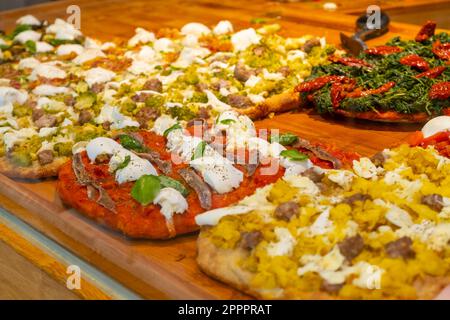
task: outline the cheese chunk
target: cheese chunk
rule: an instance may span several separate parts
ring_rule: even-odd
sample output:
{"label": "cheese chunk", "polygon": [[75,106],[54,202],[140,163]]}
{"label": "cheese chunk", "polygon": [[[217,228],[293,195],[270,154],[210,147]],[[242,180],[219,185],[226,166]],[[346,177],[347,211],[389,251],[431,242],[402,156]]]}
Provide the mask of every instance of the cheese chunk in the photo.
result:
{"label": "cheese chunk", "polygon": [[169,187],[167,188],[163,188],[155,198],[153,203],[161,206],[161,212],[167,220],[172,220],[173,214],[180,214],[188,209],[188,204],[186,200],[183,196],[178,190]]}

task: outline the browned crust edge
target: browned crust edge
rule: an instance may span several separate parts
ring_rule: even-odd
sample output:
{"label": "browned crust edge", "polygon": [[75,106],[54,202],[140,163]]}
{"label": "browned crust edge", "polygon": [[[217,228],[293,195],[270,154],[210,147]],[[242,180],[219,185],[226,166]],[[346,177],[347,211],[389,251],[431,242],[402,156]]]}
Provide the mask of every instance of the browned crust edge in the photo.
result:
{"label": "browned crust edge", "polygon": [[32,179],[37,179],[53,177],[57,176],[59,170],[62,165],[69,160],[69,157],[61,157],[55,158],[53,162],[49,164],[45,165],[41,165],[35,160],[32,165],[28,167],[21,167],[13,165],[7,158],[3,157],[0,160],[0,173],[11,178]]}
{"label": "browned crust edge", "polygon": [[300,107],[301,103],[300,95],[292,90],[289,90],[282,93],[272,96],[268,98],[263,102],[254,106],[247,108],[243,109],[239,109],[235,108],[236,111],[249,117],[254,120],[263,118],[267,116],[272,113],[277,113],[290,111]]}
{"label": "browned crust edge", "polygon": [[[203,272],[209,276],[229,285],[243,292],[259,299],[294,299],[315,300],[319,299],[324,300],[339,300],[342,298],[323,292],[299,292],[292,296],[287,296],[282,293],[277,295],[275,291],[272,292],[257,290],[250,287],[251,273],[239,267],[238,261],[245,257],[249,254],[243,249],[225,249],[216,247],[204,232],[200,232],[197,242],[197,262]],[[427,300],[434,299],[446,286],[450,284],[450,276],[437,277],[425,276],[423,279],[417,280],[414,284],[417,290],[417,299],[422,300]]]}

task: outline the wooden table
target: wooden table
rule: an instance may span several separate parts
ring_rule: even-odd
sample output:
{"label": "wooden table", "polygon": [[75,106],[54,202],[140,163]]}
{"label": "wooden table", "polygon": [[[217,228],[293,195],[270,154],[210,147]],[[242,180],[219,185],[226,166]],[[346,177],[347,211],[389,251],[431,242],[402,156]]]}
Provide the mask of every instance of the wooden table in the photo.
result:
{"label": "wooden table", "polygon": [[[224,299],[247,298],[238,292],[205,276],[198,268],[195,262],[196,251],[194,234],[167,241],[131,241],[115,233],[98,226],[75,212],[62,206],[55,192],[55,181],[51,180],[40,182],[16,182],[0,175],[0,205],[63,246],[146,298],[185,298],[192,299],[215,298]],[[187,22],[196,21],[212,25],[223,19],[231,20],[236,28],[248,27],[250,19],[258,17],[268,17],[281,24],[285,35],[297,36],[309,33],[319,36],[326,36],[329,42],[337,43],[340,30],[349,33],[354,30],[354,16],[329,13],[308,3],[282,3],[257,0],[246,3],[230,0],[202,0],[198,1],[180,0],[157,1],[85,0],[76,1],[70,0],[36,6],[32,8],[0,13],[0,28],[9,29],[20,15],[31,13],[42,19],[52,19],[67,16],[65,10],[70,3],[80,5],[82,31],[87,35],[106,40],[116,37],[123,39],[130,37],[137,25],[154,31],[162,27],[180,27]],[[350,151],[356,151],[364,155],[370,155],[377,151],[401,143],[412,132],[420,127],[416,125],[390,125],[321,117],[300,112],[276,116],[256,123],[258,127],[275,128],[296,133],[307,139],[325,141]],[[390,32],[381,38],[371,41],[371,44],[381,43],[395,35],[414,37],[419,26],[396,23],[392,23]],[[354,2],[346,1],[343,7],[350,11],[355,9]]]}

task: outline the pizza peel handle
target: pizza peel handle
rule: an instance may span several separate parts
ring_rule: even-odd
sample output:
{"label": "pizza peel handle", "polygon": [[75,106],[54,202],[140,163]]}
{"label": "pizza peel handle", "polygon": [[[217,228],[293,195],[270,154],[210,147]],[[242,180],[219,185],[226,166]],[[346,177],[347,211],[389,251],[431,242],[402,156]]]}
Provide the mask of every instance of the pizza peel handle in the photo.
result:
{"label": "pizza peel handle", "polygon": [[364,41],[370,39],[378,37],[384,34],[388,31],[388,27],[390,22],[389,16],[385,12],[380,12],[380,17],[379,26],[373,27],[368,24],[368,15],[361,15],[356,21],[356,31],[354,35],[349,37],[343,33],[340,33],[341,44],[353,55],[357,55],[364,50],[368,48]]}

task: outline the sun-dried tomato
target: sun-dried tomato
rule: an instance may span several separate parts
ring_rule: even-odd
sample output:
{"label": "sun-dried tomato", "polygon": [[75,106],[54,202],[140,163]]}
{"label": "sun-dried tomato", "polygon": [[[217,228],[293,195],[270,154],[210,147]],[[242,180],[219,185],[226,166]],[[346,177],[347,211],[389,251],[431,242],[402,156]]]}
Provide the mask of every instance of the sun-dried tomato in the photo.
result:
{"label": "sun-dried tomato", "polygon": [[322,76],[306,82],[304,82],[296,86],[295,91],[298,92],[310,92],[318,90],[325,86],[326,84],[330,83],[347,81],[348,78],[344,76],[328,75],[330,76]]}
{"label": "sun-dried tomato", "polygon": [[329,57],[329,60],[335,63],[337,63],[348,66],[361,67],[371,67],[371,65],[365,61],[357,58],[351,57],[338,57],[333,55]]}
{"label": "sun-dried tomato", "polygon": [[419,56],[414,54],[403,57],[403,58],[400,59],[400,63],[404,65],[410,66],[417,69],[421,71],[425,71],[429,70],[429,64],[426,60]]}
{"label": "sun-dried tomato", "polygon": [[427,21],[422,27],[419,32],[416,36],[415,41],[420,42],[422,42],[429,39],[430,37],[434,35],[436,26],[436,23],[433,21]]}
{"label": "sun-dried tomato", "polygon": [[347,95],[347,94],[353,90],[357,82],[352,79],[347,79],[349,80],[343,83],[337,82],[336,82],[332,84],[330,92],[331,99],[333,108],[335,108],[335,109],[339,107],[340,103]]}
{"label": "sun-dried tomato", "polygon": [[435,99],[444,100],[450,98],[450,82],[446,81],[447,82],[440,82],[433,85],[432,86],[429,92],[429,95],[430,99]]}
{"label": "sun-dried tomato", "polygon": [[417,78],[426,77],[431,78],[435,78],[442,74],[446,69],[446,67],[444,66],[439,66],[426,71],[421,73],[415,76]]}
{"label": "sun-dried tomato", "polygon": [[446,43],[442,44],[438,39],[437,41],[433,43],[432,50],[433,53],[439,58],[443,60],[450,60],[450,43]]}
{"label": "sun-dried tomato", "polygon": [[364,51],[366,54],[377,55],[387,55],[400,52],[404,50],[400,47],[395,46],[391,46],[381,45],[383,46],[379,46],[367,49]]}
{"label": "sun-dried tomato", "polygon": [[352,98],[356,98],[363,97],[376,94],[380,94],[384,93],[388,91],[395,86],[395,82],[391,81],[377,88],[373,89],[364,90],[358,89],[348,94],[347,97]]}

